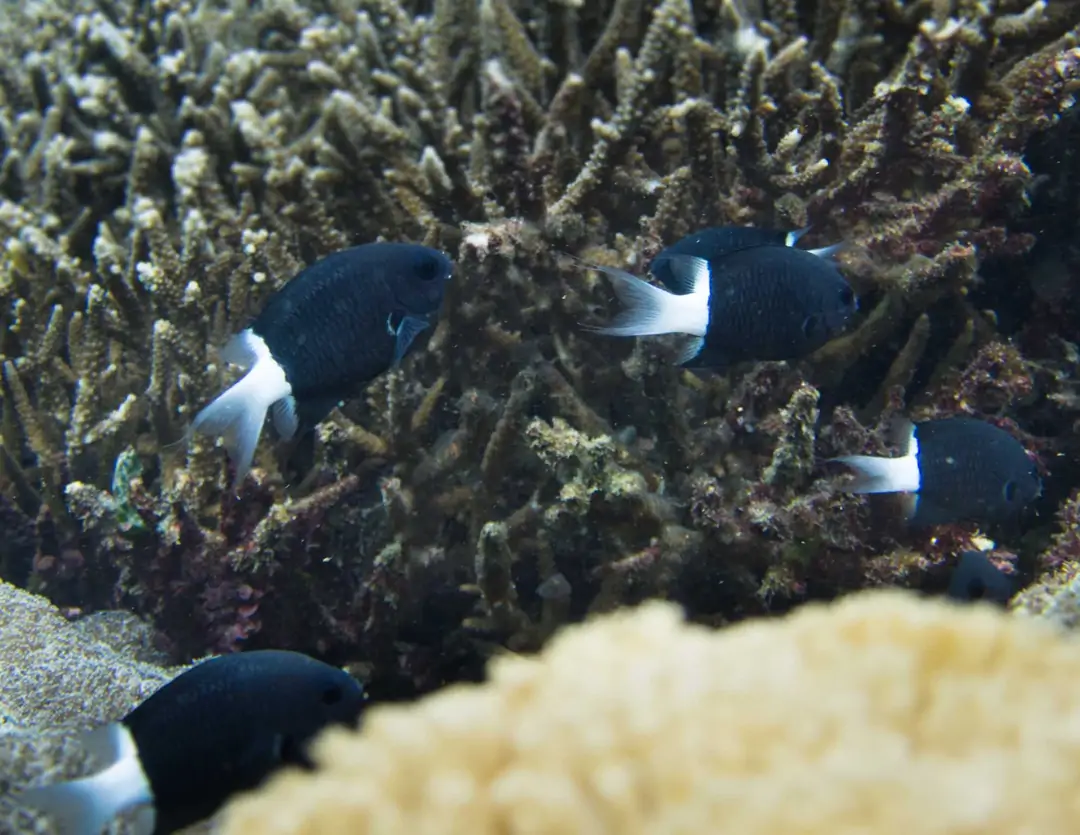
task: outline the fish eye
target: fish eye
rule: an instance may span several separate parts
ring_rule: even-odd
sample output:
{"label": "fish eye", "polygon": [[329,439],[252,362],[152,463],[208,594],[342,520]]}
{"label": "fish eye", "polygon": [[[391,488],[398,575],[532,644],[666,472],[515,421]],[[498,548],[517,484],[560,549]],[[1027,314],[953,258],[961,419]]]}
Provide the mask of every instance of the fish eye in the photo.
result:
{"label": "fish eye", "polygon": [[329,706],[339,703],[343,698],[343,693],[341,688],[337,686],[332,686],[325,689],[321,695],[322,704]]}
{"label": "fish eye", "polygon": [[986,595],[988,590],[985,582],[980,578],[972,578],[968,583],[966,589],[967,596],[970,600],[975,601],[982,600]]}
{"label": "fish eye", "polygon": [[851,306],[854,302],[854,293],[850,287],[844,286],[840,291],[840,296],[839,296],[841,304],[845,307]]}
{"label": "fish eye", "polygon": [[1017,486],[1015,482],[1009,481],[1004,485],[1003,494],[1006,501],[1010,503],[1016,500]]}
{"label": "fish eye", "polygon": [[416,273],[417,277],[424,282],[431,281],[440,276],[442,272],[440,263],[434,259],[430,258],[424,258],[417,264]]}

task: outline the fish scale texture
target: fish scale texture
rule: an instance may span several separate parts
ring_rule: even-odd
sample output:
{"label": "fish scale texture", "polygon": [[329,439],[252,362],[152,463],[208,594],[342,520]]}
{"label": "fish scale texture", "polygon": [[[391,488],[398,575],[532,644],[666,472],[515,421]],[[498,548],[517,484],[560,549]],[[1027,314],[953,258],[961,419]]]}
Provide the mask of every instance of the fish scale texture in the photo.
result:
{"label": "fish scale texture", "polygon": [[654,603],[563,631],[537,659],[511,658],[495,661],[488,684],[455,687],[410,706],[373,708],[361,733],[333,732],[322,738],[317,753],[325,769],[314,775],[283,773],[259,793],[237,800],[224,816],[224,835],[395,833],[528,833],[532,835],[679,833],[911,835],[1080,832],[1080,645],[1045,626],[978,605],[964,608],[889,591],[864,593],[830,606],[809,606],[781,620],[748,623],[717,632],[683,624],[674,605]]}

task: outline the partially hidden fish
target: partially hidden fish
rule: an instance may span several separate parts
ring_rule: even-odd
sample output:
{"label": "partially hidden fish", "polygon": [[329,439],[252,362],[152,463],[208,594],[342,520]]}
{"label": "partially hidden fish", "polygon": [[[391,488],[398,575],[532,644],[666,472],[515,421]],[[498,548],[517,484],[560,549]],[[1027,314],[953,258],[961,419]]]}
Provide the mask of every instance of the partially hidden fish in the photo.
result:
{"label": "partially hidden fish", "polygon": [[252,789],[285,764],[310,769],[306,746],[320,731],[331,725],[354,725],[362,713],[365,697],[361,685],[344,671],[297,652],[261,650],[216,657],[195,665],[155,692],[119,722],[97,728],[82,737],[83,745],[103,769],[88,777],[27,790],[17,800],[47,815],[59,835],[96,835],[122,811],[140,806],[135,825],[141,835],[167,835],[213,815],[229,798],[239,792]]}
{"label": "partially hidden fish", "polygon": [[750,360],[794,360],[808,355],[845,330],[858,308],[855,293],[832,261],[807,251],[776,243],[726,250],[711,258],[682,253],[662,253],[655,268],[663,277],[664,287],[652,284],[621,269],[585,264],[587,268],[606,273],[625,308],[610,324],[590,329],[598,333],[616,336],[637,336],[678,333],[692,336],[679,358],[680,364],[713,368]]}
{"label": "partially hidden fish", "polygon": [[[739,250],[763,246],[784,246],[793,247],[809,231],[809,227],[796,230],[781,230],[764,227],[742,226],[707,227],[687,235],[663,250],[652,260],[649,272],[671,290],[672,272],[668,262],[671,257],[685,255],[699,257],[709,260],[723,257]],[[820,257],[829,257],[843,249],[846,245],[842,242],[821,248],[804,250]]]}
{"label": "partially hidden fish", "polygon": [[841,488],[854,493],[906,493],[910,495],[909,518],[915,526],[969,522],[991,522],[1018,518],[1021,511],[1041,494],[1041,480],[1036,465],[1022,444],[1007,432],[983,420],[965,417],[929,420],[915,425],[904,420],[899,426],[902,454],[894,458],[861,455],[845,456],[831,460],[845,465],[855,472],[855,480]]}
{"label": "partially hidden fish", "polygon": [[973,550],[962,553],[952,573],[946,595],[950,599],[959,602],[968,602],[980,600],[1002,604],[1006,604],[1017,590],[1018,584],[1016,578],[1006,573],[992,563],[985,553]]}
{"label": "partially hidden fish", "polygon": [[232,338],[221,353],[223,360],[247,370],[246,375],[207,406],[195,418],[192,430],[221,438],[235,466],[234,483],[238,485],[249,471],[268,410],[272,412],[275,429],[286,440],[322,421],[333,408],[403,359],[419,333],[428,327],[440,307],[453,264],[444,253],[413,243],[379,243],[362,245],[329,255],[303,270],[271,296],[251,325]]}

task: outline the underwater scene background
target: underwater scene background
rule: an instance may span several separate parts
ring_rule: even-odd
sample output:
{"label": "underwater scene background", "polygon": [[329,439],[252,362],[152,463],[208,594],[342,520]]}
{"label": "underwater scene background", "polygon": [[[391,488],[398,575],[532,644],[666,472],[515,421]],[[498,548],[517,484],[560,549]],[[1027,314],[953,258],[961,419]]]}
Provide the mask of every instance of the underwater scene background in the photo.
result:
{"label": "underwater scene background", "polygon": [[[963,552],[980,551],[1020,589],[1008,608],[1071,626],[1080,618],[1080,302],[1080,4],[1066,0],[430,0],[68,0],[0,6],[0,576],[2,580],[0,726],[106,722],[168,677],[161,669],[213,654],[264,648],[295,649],[351,670],[374,703],[413,699],[456,682],[481,680],[491,657],[537,652],[561,626],[658,597],[679,604],[690,621],[715,628],[880,586],[943,593]],[[214,438],[188,432],[197,413],[240,376],[218,353],[300,269],[339,250],[378,240],[415,242],[446,252],[455,263],[439,316],[407,356],[308,432],[286,442],[265,429],[249,476],[233,490],[230,459]],[[806,230],[799,247],[845,246],[831,257],[858,297],[858,312],[844,332],[804,358],[691,370],[678,365],[682,343],[672,336],[620,340],[593,332],[619,305],[603,275],[580,262],[647,275],[652,258],[684,236],[714,225]],[[899,416],[921,421],[958,416],[984,419],[1020,440],[1042,476],[1042,492],[1018,517],[911,527],[897,497],[852,495],[830,457],[897,454],[890,430]],[[95,702],[85,676],[66,693],[53,674],[86,664],[115,688]]]}

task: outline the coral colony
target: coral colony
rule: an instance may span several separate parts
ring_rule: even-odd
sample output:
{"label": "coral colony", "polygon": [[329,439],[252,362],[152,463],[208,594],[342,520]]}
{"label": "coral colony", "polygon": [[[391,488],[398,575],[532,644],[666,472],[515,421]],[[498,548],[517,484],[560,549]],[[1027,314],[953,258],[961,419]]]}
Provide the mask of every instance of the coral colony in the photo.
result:
{"label": "coral colony", "polygon": [[[1078,315],[1068,315],[1075,292],[1075,197],[1057,174],[1075,163],[1080,7],[1073,3],[777,4],[629,0],[517,4],[504,0],[208,3],[76,1],[7,5],[0,17],[0,409],[0,575],[76,612],[127,607],[151,619],[177,659],[242,648],[299,649],[339,663],[363,661],[369,693],[416,694],[478,673],[495,646],[536,650],[560,624],[654,596],[679,601],[692,618],[715,625],[879,584],[943,590],[960,553],[984,549],[996,566],[1033,580],[1076,559],[1077,482],[1066,463],[1076,452]],[[197,414],[240,377],[219,351],[301,269],[345,248],[379,241],[416,243],[450,254],[455,267],[440,314],[408,357],[291,440],[266,427],[244,480],[216,437],[191,430]],[[818,351],[782,362],[740,362],[718,373],[680,368],[677,336],[619,340],[589,332],[618,311],[608,278],[581,262],[647,277],[655,255],[697,229],[734,226],[779,230],[805,250],[847,244],[829,257],[858,298],[858,311]],[[1046,487],[1021,533],[965,523],[912,529],[884,496],[852,496],[829,457],[899,455],[887,432],[897,415],[922,421],[961,416],[987,421],[1013,435],[1044,471]]]}

